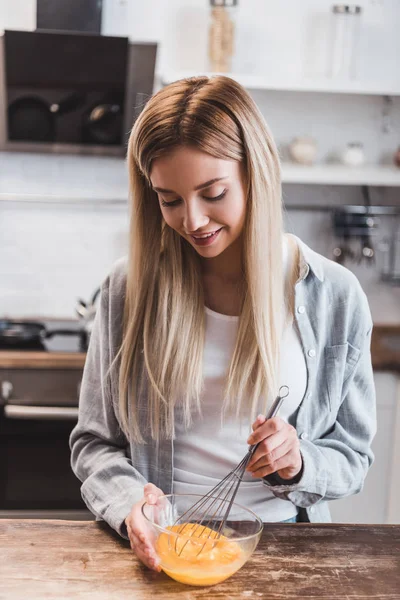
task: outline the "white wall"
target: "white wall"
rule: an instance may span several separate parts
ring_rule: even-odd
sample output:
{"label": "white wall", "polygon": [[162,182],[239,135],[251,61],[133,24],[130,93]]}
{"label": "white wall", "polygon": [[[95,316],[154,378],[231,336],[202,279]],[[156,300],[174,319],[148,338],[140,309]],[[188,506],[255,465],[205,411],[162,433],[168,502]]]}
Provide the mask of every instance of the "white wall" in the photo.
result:
{"label": "white wall", "polygon": [[35,30],[36,26],[36,0],[1,0],[0,5],[0,33],[5,29]]}

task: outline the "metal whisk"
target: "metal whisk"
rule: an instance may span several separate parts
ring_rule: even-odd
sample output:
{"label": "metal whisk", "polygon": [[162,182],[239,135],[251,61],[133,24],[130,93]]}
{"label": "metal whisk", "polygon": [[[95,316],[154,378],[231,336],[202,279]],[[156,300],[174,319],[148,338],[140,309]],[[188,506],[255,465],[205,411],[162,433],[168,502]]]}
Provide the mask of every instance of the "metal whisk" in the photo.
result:
{"label": "metal whisk", "polygon": [[[249,447],[248,452],[236,467],[204,496],[176,520],[173,527],[184,519],[184,523],[175,531],[178,535],[175,540],[175,552],[180,556],[191,538],[204,539],[204,542],[196,556],[200,554],[211,537],[213,542],[219,538],[227,520],[240,485],[243,479],[246,468],[260,442]],[[275,416],[279,410],[283,401],[289,394],[289,386],[281,386],[279,393],[266,416],[267,420]],[[185,533],[190,536],[183,544],[178,550],[178,540],[181,535],[186,537]],[[202,537],[202,533],[207,529],[211,530],[207,536]],[[198,513],[205,515],[200,520],[195,518]],[[185,531],[189,524],[192,526]]]}

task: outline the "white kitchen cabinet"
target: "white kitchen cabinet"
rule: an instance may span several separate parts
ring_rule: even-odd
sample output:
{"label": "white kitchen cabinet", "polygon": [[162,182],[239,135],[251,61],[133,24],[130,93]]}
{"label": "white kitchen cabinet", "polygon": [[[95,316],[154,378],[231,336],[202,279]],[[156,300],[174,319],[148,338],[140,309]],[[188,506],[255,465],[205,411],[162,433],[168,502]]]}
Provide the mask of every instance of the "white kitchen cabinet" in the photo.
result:
{"label": "white kitchen cabinet", "polygon": [[375,460],[367,476],[362,493],[329,503],[333,522],[356,523],[400,523],[400,506],[399,489],[393,476],[395,467],[399,459],[398,455],[400,439],[400,379],[398,375],[390,373],[376,372],[375,377],[377,400],[377,419],[378,423],[377,432],[372,444],[375,455]]}

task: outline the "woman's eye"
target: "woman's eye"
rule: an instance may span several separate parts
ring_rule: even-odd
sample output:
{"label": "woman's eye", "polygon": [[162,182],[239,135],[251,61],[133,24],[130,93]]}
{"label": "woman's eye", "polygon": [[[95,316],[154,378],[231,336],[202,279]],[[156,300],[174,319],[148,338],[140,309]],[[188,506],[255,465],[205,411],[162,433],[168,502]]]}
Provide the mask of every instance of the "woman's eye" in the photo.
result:
{"label": "woman's eye", "polygon": [[[160,201],[162,206],[165,207],[172,207],[176,206],[180,204],[181,200],[179,199],[172,201],[167,202],[161,198]],[[225,195],[228,189],[224,189],[222,193],[218,195],[213,197],[203,196],[203,198],[209,201],[217,201],[222,199]]]}
{"label": "woman's eye", "polygon": [[161,205],[165,207],[173,207],[178,205],[180,201],[181,200],[178,200],[167,202],[161,199]]}
{"label": "woman's eye", "polygon": [[217,196],[213,197],[209,197],[205,196],[203,197],[208,200],[213,201],[221,200],[225,195],[227,191],[227,189],[224,189],[222,193]]}

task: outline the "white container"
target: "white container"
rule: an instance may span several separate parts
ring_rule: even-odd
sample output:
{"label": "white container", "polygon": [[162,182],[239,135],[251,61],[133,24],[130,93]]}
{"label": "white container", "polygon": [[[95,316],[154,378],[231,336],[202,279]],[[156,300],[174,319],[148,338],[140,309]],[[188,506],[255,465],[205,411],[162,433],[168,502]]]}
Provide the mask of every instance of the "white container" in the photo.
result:
{"label": "white container", "polygon": [[332,6],[332,20],[330,58],[330,63],[328,66],[328,77],[335,78],[341,80],[355,80],[357,77],[357,72],[362,9],[359,5],[337,4]]}
{"label": "white container", "polygon": [[289,146],[289,152],[290,156],[294,162],[305,165],[312,165],[315,161],[317,150],[317,146],[315,141],[312,137],[303,136],[301,137],[297,137],[293,139]]}
{"label": "white container", "polygon": [[341,161],[344,165],[352,167],[357,167],[363,165],[365,161],[365,157],[362,144],[357,142],[348,143],[341,156]]}

